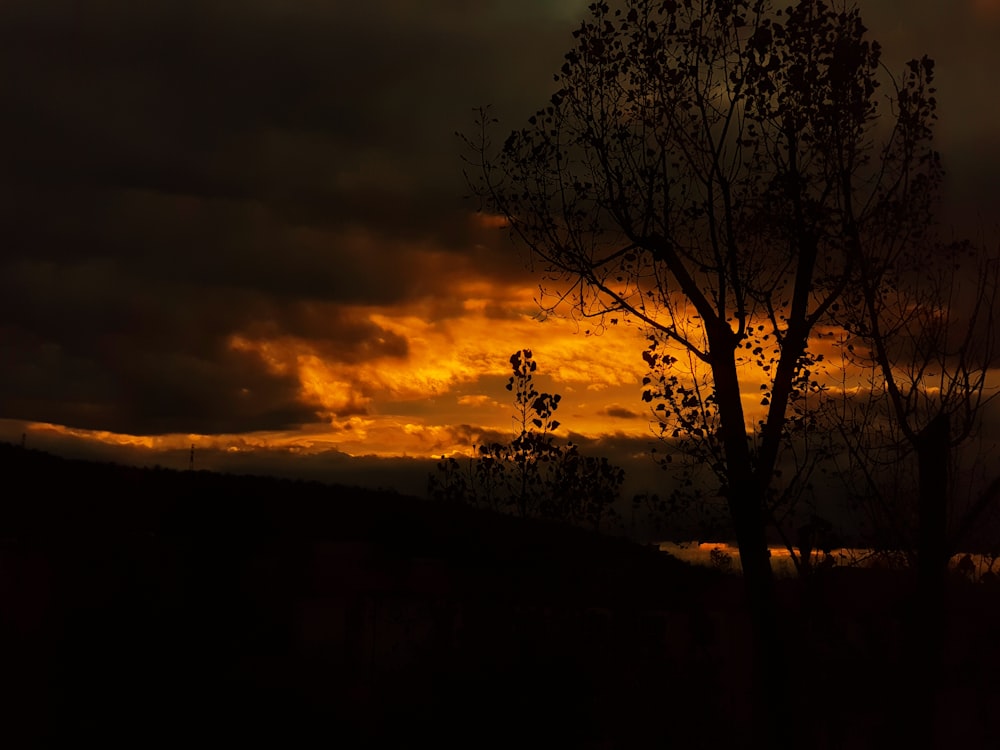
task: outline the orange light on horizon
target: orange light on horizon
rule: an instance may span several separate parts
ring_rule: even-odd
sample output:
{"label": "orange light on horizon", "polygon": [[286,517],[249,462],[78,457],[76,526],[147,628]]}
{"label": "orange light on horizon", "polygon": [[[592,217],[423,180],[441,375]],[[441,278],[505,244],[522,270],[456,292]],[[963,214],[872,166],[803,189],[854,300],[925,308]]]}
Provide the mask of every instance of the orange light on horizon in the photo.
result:
{"label": "orange light on horizon", "polygon": [[483,212],[477,212],[471,215],[473,223],[477,226],[484,229],[498,229],[507,227],[510,223],[505,215]]}

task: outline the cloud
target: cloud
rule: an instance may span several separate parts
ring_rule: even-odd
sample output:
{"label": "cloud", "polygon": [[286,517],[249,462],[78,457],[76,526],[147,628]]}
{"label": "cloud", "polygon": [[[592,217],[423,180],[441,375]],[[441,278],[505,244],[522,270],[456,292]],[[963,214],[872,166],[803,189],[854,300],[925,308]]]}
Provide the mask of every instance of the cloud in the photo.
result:
{"label": "cloud", "polygon": [[616,404],[603,409],[601,413],[610,417],[618,419],[635,419],[640,418],[640,414],[632,410]]}
{"label": "cloud", "polygon": [[155,434],[177,432],[240,432],[245,430],[291,428],[316,419],[316,406],[302,401],[296,378],[269,373],[258,361],[241,353],[210,347],[197,351],[132,346],[110,334],[97,342],[98,351],[77,351],[52,341],[45,341],[6,327],[0,331],[0,349],[6,366],[0,372],[0,413],[7,417],[60,423],[130,434]]}
{"label": "cloud", "polygon": [[457,402],[459,405],[481,407],[487,406],[492,407],[497,407],[501,405],[491,397],[484,394],[477,394],[473,395],[463,395],[458,397]]}
{"label": "cloud", "polygon": [[[5,134],[19,145],[9,166],[17,176],[91,187],[119,188],[257,202],[294,224],[342,225],[358,222],[391,236],[458,239],[464,229],[453,212],[463,191],[454,130],[471,125],[471,109],[485,92],[516,93],[524,108],[542,98],[571,27],[566,18],[528,4],[509,14],[497,4],[477,4],[475,11],[457,11],[454,3],[423,3],[419,7],[389,2],[366,3],[362,9],[297,0],[278,10],[273,3],[187,2],[152,0],[139,6],[107,2],[100,13],[80,17],[61,12],[52,0],[7,4],[1,14],[2,63],[21,72],[5,96]],[[515,67],[539,68],[537,91],[503,84],[512,67],[505,54],[528,28],[537,43],[520,49]]]}

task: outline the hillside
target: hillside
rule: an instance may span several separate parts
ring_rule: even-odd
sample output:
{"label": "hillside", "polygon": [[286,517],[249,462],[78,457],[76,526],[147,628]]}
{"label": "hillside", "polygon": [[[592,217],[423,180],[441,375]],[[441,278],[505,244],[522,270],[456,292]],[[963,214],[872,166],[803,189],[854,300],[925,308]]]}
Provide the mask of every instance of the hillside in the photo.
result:
{"label": "hillside", "polygon": [[[605,673],[610,655],[631,644],[604,642],[620,629],[611,612],[652,612],[703,597],[706,580],[722,584],[722,577],[622,539],[371,490],[269,478],[131,467],[66,459],[3,444],[0,465],[9,490],[0,508],[0,590],[9,605],[3,618],[3,643],[17,643],[6,678],[6,703],[16,707],[25,744],[43,745],[82,735],[165,745],[197,725],[234,737],[283,736],[286,731],[332,733],[375,745],[410,728],[460,742],[474,717],[484,720],[505,704],[553,714],[539,725],[562,733],[567,711],[584,721],[590,710],[562,703],[570,696],[546,695],[549,689],[580,691],[595,675],[583,681],[567,665],[580,656]],[[591,623],[582,631],[574,624],[580,617]],[[497,726],[498,738],[513,729]],[[409,684],[414,695],[398,693]]]}
{"label": "hillside", "polygon": [[[717,747],[745,738],[749,723],[749,626],[740,579],[684,564],[650,548],[570,528],[369,490],[267,478],[135,468],[70,460],[0,445],[0,468],[6,480],[0,515],[0,637],[5,649],[1,699],[12,747],[51,747],[92,740],[105,746],[152,747],[203,744],[391,746],[632,748],[642,746]],[[782,582],[782,626],[797,686],[788,712],[819,747],[891,747],[927,708],[913,686],[928,684],[914,660],[913,605],[906,580],[885,572],[833,569],[809,584]],[[993,676],[1000,665],[998,591],[956,582],[949,591],[948,640],[934,694],[939,729],[932,746],[992,747],[1000,736],[999,695]]]}
{"label": "hillside", "polygon": [[568,571],[593,586],[599,583],[592,577],[620,565],[636,568],[631,574],[698,580],[712,574],[623,539],[597,535],[586,530],[530,519],[522,519],[459,505],[447,505],[386,491],[260,476],[232,475],[201,471],[188,472],[68,459],[0,443],[0,470],[12,490],[0,508],[0,533],[9,538],[88,537],[95,539],[138,537],[177,539],[213,538],[223,543],[335,543],[363,554],[396,559],[429,558],[448,562],[463,568],[539,564]]}

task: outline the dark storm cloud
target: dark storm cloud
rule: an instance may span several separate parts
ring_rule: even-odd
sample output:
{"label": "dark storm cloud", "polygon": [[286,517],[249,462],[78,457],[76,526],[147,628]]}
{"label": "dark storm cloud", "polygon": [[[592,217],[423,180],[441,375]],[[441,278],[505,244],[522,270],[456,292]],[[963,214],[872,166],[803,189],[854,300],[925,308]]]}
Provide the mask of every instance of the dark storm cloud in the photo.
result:
{"label": "dark storm cloud", "polygon": [[618,405],[614,405],[608,407],[600,412],[603,414],[610,417],[622,419],[635,419],[641,417],[638,413],[634,411]]}
{"label": "dark storm cloud", "polygon": [[[0,350],[0,416],[143,434],[277,429],[317,420],[316,405],[301,403],[295,377],[270,371],[258,357],[229,346],[232,335],[305,338],[325,358],[354,364],[373,357],[406,357],[407,341],[348,311],[348,305],[387,305],[424,295],[446,296],[450,273],[424,270],[427,247],[486,255],[484,267],[504,277],[520,275],[520,264],[483,246],[484,231],[468,220],[454,131],[465,127],[484,94],[504,105],[539,97],[503,84],[511,68],[501,60],[528,27],[540,43],[518,52],[519,66],[559,56],[569,25],[537,3],[532,14],[511,13],[506,4],[375,2],[349,4],[311,0],[156,0],[84,4],[47,0],[14,0],[0,4],[0,136],[6,157],[0,179]],[[469,264],[457,257],[445,270],[457,274]]]}
{"label": "dark storm cloud", "polygon": [[0,415],[136,434],[179,432],[207,433],[286,428],[317,420],[317,405],[299,403],[299,381],[292,375],[274,373],[254,354],[234,351],[228,342],[232,333],[265,338],[281,334],[308,339],[329,361],[356,362],[375,357],[405,356],[406,340],[364,319],[353,317],[333,305],[295,301],[285,303],[257,292],[222,287],[207,295],[204,288],[131,276],[126,268],[109,259],[82,259],[77,262],[15,261],[5,265],[0,283],[0,348],[4,365],[0,372]]}
{"label": "dark storm cloud", "polygon": [[221,346],[171,351],[152,345],[144,347],[112,334],[104,335],[95,350],[86,352],[6,326],[0,329],[0,347],[5,365],[0,374],[0,412],[11,418],[55,423],[132,434],[239,432],[244,430],[285,428],[316,420],[316,409],[297,402],[298,384],[294,378],[268,373],[257,358]]}
{"label": "dark storm cloud", "polygon": [[[16,145],[10,166],[24,180],[56,181],[258,201],[292,222],[334,224],[378,221],[379,231],[407,236],[439,235],[456,241],[464,228],[447,209],[456,210],[459,167],[453,130],[467,125],[482,94],[508,90],[497,80],[509,72],[496,55],[520,37],[513,23],[490,22],[488,7],[477,7],[477,16],[457,14],[453,3],[396,4],[365,3],[269,2],[246,3],[151,1],[142,3],[102,3],[102,13],[87,13],[47,0],[5,6],[0,42],[5,69],[19,71],[7,81],[5,136]],[[551,45],[535,19],[540,51],[519,50],[518,58],[557,58],[564,41]],[[551,41],[565,37],[566,24],[560,24]],[[537,96],[524,91],[524,99],[534,105]]]}
{"label": "dark storm cloud", "polygon": [[282,333],[308,340],[314,344],[325,360],[352,364],[376,358],[404,358],[408,352],[408,344],[405,338],[396,333],[387,330],[369,320],[348,314],[334,305],[300,301],[274,307],[271,316],[251,326],[247,331],[250,336],[267,339]]}
{"label": "dark storm cloud", "polygon": [[944,229],[977,239],[985,239],[995,245],[1000,238],[1000,101],[993,93],[1000,54],[996,41],[1000,32],[1000,5],[980,0],[959,0],[947,3],[936,0],[912,0],[904,5],[884,0],[870,0],[860,4],[869,32],[883,45],[883,59],[894,73],[899,73],[905,60],[927,55],[935,60],[935,81],[939,120],[936,126],[936,139],[943,156],[946,173],[944,200]]}

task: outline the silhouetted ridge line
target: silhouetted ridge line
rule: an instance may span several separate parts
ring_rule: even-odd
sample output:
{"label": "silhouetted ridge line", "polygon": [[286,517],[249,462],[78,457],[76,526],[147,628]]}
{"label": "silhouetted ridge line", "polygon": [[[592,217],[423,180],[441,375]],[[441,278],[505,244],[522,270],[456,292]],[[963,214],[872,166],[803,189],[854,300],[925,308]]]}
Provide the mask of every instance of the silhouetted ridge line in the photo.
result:
{"label": "silhouetted ridge line", "polygon": [[601,536],[585,529],[401,495],[395,492],[272,477],[125,466],[113,463],[64,458],[0,443],[0,468],[18,490],[0,510],[0,530],[8,535],[86,534],[99,537],[142,534],[260,540],[273,539],[360,542],[370,548],[365,554],[397,558],[439,558],[471,567],[542,565],[577,579],[601,567],[668,567],[698,577],[707,573],[626,539]]}

